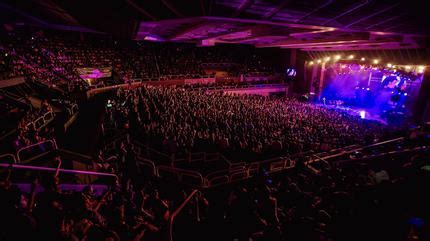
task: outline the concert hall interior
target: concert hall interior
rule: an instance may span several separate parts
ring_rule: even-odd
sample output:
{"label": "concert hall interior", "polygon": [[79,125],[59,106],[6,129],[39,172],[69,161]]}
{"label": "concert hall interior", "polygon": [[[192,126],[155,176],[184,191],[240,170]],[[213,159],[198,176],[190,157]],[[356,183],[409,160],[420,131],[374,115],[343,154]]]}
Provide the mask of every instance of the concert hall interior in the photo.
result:
{"label": "concert hall interior", "polygon": [[426,2],[414,0],[142,0],[73,1],[54,0],[1,0],[0,6],[0,241],[32,240],[133,241],[360,241],[365,240],[430,241],[430,199],[427,194],[430,172],[430,21]]}

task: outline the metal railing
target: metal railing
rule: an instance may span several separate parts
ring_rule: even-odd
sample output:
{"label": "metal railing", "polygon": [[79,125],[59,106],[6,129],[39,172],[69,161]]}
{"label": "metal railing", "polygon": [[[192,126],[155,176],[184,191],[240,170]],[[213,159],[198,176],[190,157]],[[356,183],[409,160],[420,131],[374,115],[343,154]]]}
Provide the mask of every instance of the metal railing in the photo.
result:
{"label": "metal railing", "polygon": [[169,219],[169,241],[173,241],[173,224],[175,219],[182,210],[190,201],[199,191],[196,189],[197,190],[193,190],[191,193],[184,201],[172,214]]}
{"label": "metal railing", "polygon": [[44,114],[36,119],[26,124],[27,127],[33,126],[35,128],[33,129],[39,130],[43,127],[49,124],[55,117],[55,115],[53,111],[49,111]]}
{"label": "metal railing", "polygon": [[338,153],[332,154],[333,155],[328,155],[321,157],[317,154],[312,156],[317,157],[304,163],[306,164],[304,165],[308,165],[314,162],[323,161],[324,161],[345,155],[364,150],[376,147],[382,146],[386,144],[390,144],[402,141],[406,138],[403,137],[399,137],[401,138],[397,138],[389,140],[376,143],[362,147],[356,147],[351,149],[349,145],[347,150],[340,148],[337,149]]}
{"label": "metal railing", "polygon": [[[191,153],[184,157],[178,158],[165,154],[136,141],[132,141],[134,142],[139,159],[140,165],[150,167],[151,171],[154,176],[170,179],[174,181],[181,182],[194,186],[205,188],[229,183],[254,177],[261,174],[265,175],[283,171],[289,169],[294,168],[299,159],[304,160],[304,165],[309,165],[315,162],[321,161],[326,162],[328,160],[358,151],[403,141],[403,137],[363,146],[352,145],[323,152],[317,153],[310,151],[286,157],[278,157],[265,160],[248,163],[244,162],[235,163],[231,162],[220,153],[209,153],[201,152]],[[201,172],[177,167],[178,163],[186,163],[190,164],[200,162],[215,162],[217,161],[227,164],[228,168],[211,172],[203,176]],[[124,138],[124,136],[113,141],[116,143]]]}
{"label": "metal railing", "polygon": [[137,161],[138,165],[143,166],[148,166],[152,169],[151,170],[153,176],[158,176],[157,168],[156,167],[154,162],[148,159],[143,158],[141,157],[137,157]]}
{"label": "metal railing", "polygon": [[0,163],[17,163],[15,156],[12,154],[4,154],[0,155]]}
{"label": "metal railing", "polygon": [[[46,153],[50,151],[58,149],[55,139],[51,139],[53,140],[46,140],[30,145],[21,148],[16,152],[17,161],[20,162],[29,158],[22,158],[21,153],[24,151],[29,150],[30,152],[33,151],[34,147],[39,147],[40,151],[41,150],[43,151],[37,155],[40,155]],[[42,148],[42,144],[43,145],[47,143],[51,144],[46,147],[50,147],[48,146],[53,147],[45,150],[45,147]]]}
{"label": "metal railing", "polygon": [[158,178],[159,177],[172,178],[177,179],[173,181],[176,181],[181,182],[186,181],[186,183],[190,185],[199,187],[203,187],[205,183],[204,179],[205,180],[200,172],[184,169],[162,165],[157,167]]}
{"label": "metal railing", "polygon": [[46,167],[42,166],[35,166],[16,164],[12,164],[0,163],[0,167],[6,168],[19,169],[29,170],[38,171],[44,171],[56,173],[68,173],[77,174],[90,175],[103,176],[112,177],[118,180],[118,176],[116,174],[110,173],[106,173],[90,171],[78,170],[67,169]]}

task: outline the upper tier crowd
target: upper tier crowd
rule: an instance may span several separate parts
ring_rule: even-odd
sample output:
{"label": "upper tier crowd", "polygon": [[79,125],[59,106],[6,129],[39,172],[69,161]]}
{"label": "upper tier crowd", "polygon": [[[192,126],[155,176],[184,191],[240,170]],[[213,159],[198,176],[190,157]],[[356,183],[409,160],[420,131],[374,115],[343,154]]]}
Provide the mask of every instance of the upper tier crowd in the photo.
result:
{"label": "upper tier crowd", "polygon": [[298,153],[309,150],[320,151],[365,142],[371,142],[384,134],[384,128],[381,124],[364,120],[341,111],[328,109],[307,103],[303,103],[293,99],[255,96],[225,94],[220,92],[190,91],[180,88],[146,86],[132,90],[119,89],[114,99],[110,101],[113,107],[107,108],[108,114],[107,125],[112,125],[118,128],[129,128],[134,132],[140,130],[150,143],[170,153],[205,151],[219,151],[228,153],[233,156],[240,156],[248,159],[260,155],[273,155]]}
{"label": "upper tier crowd", "polygon": [[235,46],[234,51],[231,46],[217,46],[209,48],[198,48],[189,44],[128,41],[118,41],[100,35],[82,34],[72,32],[28,31],[18,31],[0,32],[1,39],[0,44],[0,79],[23,76],[30,80],[38,81],[52,87],[57,87],[67,90],[84,89],[86,84],[80,77],[77,68],[98,68],[103,67],[112,68],[115,80],[121,83],[135,79],[150,80],[185,78],[198,77],[210,75],[214,72],[204,72],[203,63],[209,70],[214,63],[230,64],[226,71],[237,76],[241,73],[260,72],[274,72],[274,68],[264,62],[261,53],[249,46]]}

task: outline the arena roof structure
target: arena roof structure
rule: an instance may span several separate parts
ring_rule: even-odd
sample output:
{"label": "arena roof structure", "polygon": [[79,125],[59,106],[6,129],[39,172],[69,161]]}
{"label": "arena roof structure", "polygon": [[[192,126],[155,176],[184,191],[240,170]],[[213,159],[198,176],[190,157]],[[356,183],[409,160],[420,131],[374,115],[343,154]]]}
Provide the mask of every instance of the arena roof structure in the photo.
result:
{"label": "arena roof structure", "polygon": [[326,51],[419,48],[426,47],[430,28],[428,19],[421,3],[411,1],[391,0],[246,0],[190,0],[184,1],[162,0],[125,0],[91,1],[78,0],[74,1],[34,0],[7,0],[0,4],[1,22],[12,26],[27,25],[36,25],[41,27],[90,32],[107,33],[117,37],[141,40],[184,42],[194,43],[201,46],[211,46],[218,43],[249,44],[258,47],[294,48],[309,51]]}

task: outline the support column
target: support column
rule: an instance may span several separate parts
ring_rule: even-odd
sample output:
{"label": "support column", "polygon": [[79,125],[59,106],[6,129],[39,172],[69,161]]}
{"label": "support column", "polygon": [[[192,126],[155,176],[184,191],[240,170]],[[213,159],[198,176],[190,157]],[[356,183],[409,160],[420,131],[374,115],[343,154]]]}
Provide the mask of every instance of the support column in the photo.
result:
{"label": "support column", "polygon": [[325,68],[325,63],[324,61],[321,65],[321,68],[319,81],[318,85],[319,87],[317,95],[318,93],[318,101],[321,97],[321,94],[324,82]]}

